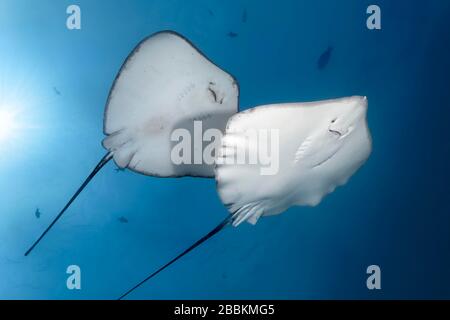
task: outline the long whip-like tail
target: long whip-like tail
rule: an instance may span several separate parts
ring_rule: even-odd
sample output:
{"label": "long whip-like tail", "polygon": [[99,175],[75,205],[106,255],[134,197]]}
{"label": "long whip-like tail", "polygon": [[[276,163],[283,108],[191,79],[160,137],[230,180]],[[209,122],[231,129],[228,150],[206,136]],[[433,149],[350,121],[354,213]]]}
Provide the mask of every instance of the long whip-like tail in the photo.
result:
{"label": "long whip-like tail", "polygon": [[121,296],[120,296],[118,300],[122,300],[124,298],[136,289],[152,278],[165,269],[182,257],[206,241],[212,237],[223,229],[232,222],[233,217],[234,216],[230,215],[213,229],[208,233],[193,244],[181,253],[167,263],[151,274],[144,279]]}
{"label": "long whip-like tail", "polygon": [[41,235],[25,253],[25,256],[29,255],[31,252],[49,231],[53,226],[70,206],[73,202],[79,195],[99,171],[111,160],[113,156],[113,152],[108,152],[100,161],[93,170],[83,183],[74,194],[72,197],[54,219]]}

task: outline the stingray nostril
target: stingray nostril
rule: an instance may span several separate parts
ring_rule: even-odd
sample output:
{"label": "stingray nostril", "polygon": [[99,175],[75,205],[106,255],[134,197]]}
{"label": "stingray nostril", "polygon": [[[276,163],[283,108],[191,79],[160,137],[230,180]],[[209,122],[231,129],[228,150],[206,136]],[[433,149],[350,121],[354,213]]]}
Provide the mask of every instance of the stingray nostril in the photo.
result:
{"label": "stingray nostril", "polygon": [[213,89],[209,88],[208,89],[212,96],[214,100],[214,102],[217,102],[217,95],[215,91]]}

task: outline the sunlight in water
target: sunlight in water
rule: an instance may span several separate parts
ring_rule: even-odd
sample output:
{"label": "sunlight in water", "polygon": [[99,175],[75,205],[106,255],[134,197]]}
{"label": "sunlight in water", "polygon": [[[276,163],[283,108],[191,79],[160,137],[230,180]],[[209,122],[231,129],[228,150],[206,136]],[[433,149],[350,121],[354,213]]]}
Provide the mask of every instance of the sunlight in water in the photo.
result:
{"label": "sunlight in water", "polygon": [[0,141],[5,140],[14,136],[15,131],[19,128],[19,124],[17,122],[16,115],[13,111],[8,109],[9,108],[1,108],[0,106]]}
{"label": "sunlight in water", "polygon": [[11,159],[10,155],[13,154],[23,156],[30,147],[30,143],[35,144],[39,142],[38,137],[39,132],[35,130],[41,128],[42,122],[40,110],[46,105],[51,105],[51,86],[48,90],[49,85],[45,83],[45,86],[41,85],[32,68],[28,68],[28,73],[20,69],[13,71],[10,70],[13,63],[7,63],[1,60],[3,54],[0,54],[0,159]]}

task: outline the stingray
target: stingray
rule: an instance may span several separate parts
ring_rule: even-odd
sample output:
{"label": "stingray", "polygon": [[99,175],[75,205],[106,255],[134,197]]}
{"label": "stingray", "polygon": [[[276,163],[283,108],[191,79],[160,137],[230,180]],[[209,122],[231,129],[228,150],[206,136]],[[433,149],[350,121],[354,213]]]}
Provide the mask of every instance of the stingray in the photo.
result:
{"label": "stingray", "polygon": [[112,86],[107,101],[104,116],[104,133],[106,137],[101,144],[108,151],[75,193],[47,228],[24,255],[29,254],[48,232],[97,173],[113,158],[118,168],[131,170],[144,175],[159,177],[182,177],[187,176],[214,177],[214,165],[205,163],[195,164],[174,164],[171,160],[171,152],[174,143],[170,136],[175,129],[185,129],[191,132],[194,127],[194,121],[201,120],[204,129],[213,128],[223,131],[230,116],[237,112],[239,88],[235,78],[217,66],[198,50],[192,43],[182,36],[172,31],[163,31],[152,35],[139,43],[123,64]]}
{"label": "stingray", "polygon": [[[215,173],[218,194],[230,213],[221,223],[203,237],[121,296],[123,298],[160,272],[229,225],[237,226],[245,221],[255,225],[260,217],[279,214],[294,206],[317,206],[327,194],[334,191],[336,187],[346,184],[348,180],[365,162],[371,153],[372,145],[370,132],[366,121],[367,105],[366,97],[356,96],[316,102],[267,105],[253,108],[234,115],[228,122],[216,162]],[[260,148],[265,148],[254,137],[255,132],[266,132],[274,129],[279,139],[269,147],[278,150],[279,162],[278,170],[270,174],[261,174],[264,165],[258,162],[239,161],[239,155],[247,155]]]}
{"label": "stingray", "polygon": [[[293,206],[317,206],[327,194],[334,191],[336,187],[346,184],[348,180],[362,165],[369,157],[372,147],[370,132],[366,121],[367,105],[367,98],[357,96],[318,102],[271,105],[248,110],[232,117],[227,126],[226,134],[222,141],[222,148],[217,160],[216,179],[220,198],[234,216],[232,225],[236,226],[245,221],[255,224],[261,216],[275,215],[283,212]],[[261,164],[237,164],[234,159],[241,149],[247,152],[258,147],[253,139],[247,139],[255,129],[260,132],[269,129],[277,129],[279,135],[278,152],[279,170],[274,174],[261,174]]]}

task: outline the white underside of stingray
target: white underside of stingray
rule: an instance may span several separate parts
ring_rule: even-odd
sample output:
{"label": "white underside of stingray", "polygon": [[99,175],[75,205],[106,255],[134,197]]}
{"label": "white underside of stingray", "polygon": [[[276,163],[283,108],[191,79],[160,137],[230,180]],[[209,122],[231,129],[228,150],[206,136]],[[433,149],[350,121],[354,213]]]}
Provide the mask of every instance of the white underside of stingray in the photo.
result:
{"label": "white underside of stingray", "polygon": [[[356,96],[347,98],[307,103],[297,103],[261,106],[238,113],[229,120],[219,153],[216,166],[216,175],[217,187],[220,198],[234,216],[233,224],[236,226],[245,221],[255,224],[259,217],[278,214],[293,206],[309,205],[314,207],[328,194],[334,191],[337,186],[344,185],[369,157],[372,147],[371,138],[366,119],[367,101],[365,97]],[[258,148],[261,144],[254,144],[255,140],[249,139],[250,131],[253,135],[255,130],[277,130],[279,137],[278,141],[279,169],[274,175],[261,175],[261,164],[239,164],[235,157],[243,151],[248,153]]]}
{"label": "white underside of stingray", "polygon": [[190,176],[214,177],[214,165],[200,164],[189,164],[174,165],[170,155],[175,143],[171,139],[172,132],[176,129],[186,129],[192,132],[195,119],[202,122],[203,130],[214,128],[223,131],[228,120],[238,110],[238,85],[233,77],[215,65],[197,50],[188,40],[173,32],[165,31],[153,35],[141,42],[128,58],[122,67],[111,90],[106,107],[104,121],[104,132],[106,136],[102,145],[113,154],[113,158],[118,166],[151,176],[169,177]]}

